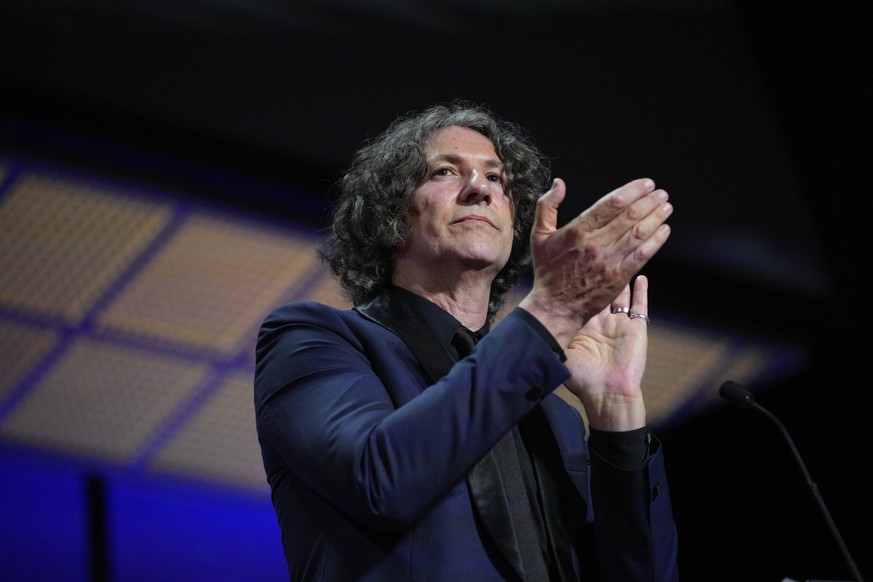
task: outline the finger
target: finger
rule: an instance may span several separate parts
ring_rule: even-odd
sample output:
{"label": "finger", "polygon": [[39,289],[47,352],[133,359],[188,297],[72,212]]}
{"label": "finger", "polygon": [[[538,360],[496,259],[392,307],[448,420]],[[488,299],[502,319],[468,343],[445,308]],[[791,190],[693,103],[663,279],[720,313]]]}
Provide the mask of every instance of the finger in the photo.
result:
{"label": "finger", "polygon": [[670,235],[671,231],[671,227],[667,224],[661,224],[649,238],[638,244],[626,258],[623,262],[622,267],[623,271],[632,273],[640,271],[645,264],[655,255],[666,242]]}
{"label": "finger", "polygon": [[631,303],[631,295],[630,286],[626,285],[618,295],[611,303],[611,312],[616,313],[618,308],[626,308],[630,307]]}
{"label": "finger", "polygon": [[660,226],[672,215],[673,207],[668,200],[668,194],[661,189],[655,191],[650,195],[636,201],[633,205],[629,207],[620,220],[625,220],[631,228],[632,235],[636,240],[644,241],[651,237]]}
{"label": "finger", "polygon": [[655,190],[655,184],[651,179],[643,178],[631,182],[614,190],[601,198],[567,225],[573,226],[584,221],[592,228],[599,228],[609,223],[639,200],[651,195]]}
{"label": "finger", "polygon": [[665,226],[667,219],[672,215],[673,207],[667,200],[669,195],[662,190],[656,190],[648,195],[638,200],[625,211],[602,229],[602,233],[614,239],[616,252],[626,257],[622,262],[622,272],[637,273],[666,241],[670,231]]}
{"label": "finger", "polygon": [[557,228],[558,212],[558,208],[566,195],[566,186],[562,179],[557,178],[553,180],[552,188],[545,193],[537,202],[531,237],[534,242],[547,237],[555,232]]}
{"label": "finger", "polygon": [[648,291],[649,283],[647,277],[643,275],[638,275],[633,283],[633,289],[631,309],[631,313],[637,313],[648,316]]}
{"label": "finger", "polygon": [[664,220],[671,214],[672,206],[669,201],[669,195],[664,189],[655,189],[650,193],[635,200],[627,209],[620,218],[631,224],[638,224],[646,221],[651,222],[656,219]]}

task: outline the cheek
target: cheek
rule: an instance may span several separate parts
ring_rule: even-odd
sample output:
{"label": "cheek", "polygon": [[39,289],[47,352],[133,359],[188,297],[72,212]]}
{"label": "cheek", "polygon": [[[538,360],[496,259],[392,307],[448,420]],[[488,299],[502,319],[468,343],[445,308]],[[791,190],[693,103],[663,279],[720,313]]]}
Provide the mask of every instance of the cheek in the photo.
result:
{"label": "cheek", "polygon": [[424,218],[434,211],[434,194],[424,186],[415,191],[410,199],[407,214],[412,219],[416,219],[420,222]]}
{"label": "cheek", "polygon": [[420,196],[414,195],[409,202],[408,208],[407,209],[405,221],[411,231],[415,231],[420,226],[422,217],[426,215],[426,209],[424,206]]}
{"label": "cheek", "polygon": [[516,209],[514,204],[512,202],[510,198],[507,202],[507,206],[504,215],[506,218],[507,223],[510,227],[510,231],[514,232],[515,228]]}
{"label": "cheek", "polygon": [[425,202],[412,200],[406,219],[409,233],[407,241],[412,243],[416,246],[432,244],[439,236],[439,230],[433,215],[433,209]]}
{"label": "cheek", "polygon": [[411,197],[408,202],[407,213],[407,217],[410,219],[417,216],[420,216],[422,212],[421,203],[422,205],[421,197],[416,191]]}
{"label": "cheek", "polygon": [[407,221],[411,226],[415,223],[420,229],[431,230],[442,221],[446,220],[450,210],[444,200],[440,199],[439,192],[420,190],[415,193],[410,201]]}
{"label": "cheek", "polygon": [[508,261],[509,256],[510,256],[515,243],[514,231],[511,230],[506,237],[507,239],[505,246],[504,244],[505,253],[505,257]]}
{"label": "cheek", "polygon": [[509,214],[509,220],[514,223],[515,221],[515,205],[512,201],[512,196],[509,194],[503,194],[503,200],[506,204]]}
{"label": "cheek", "polygon": [[[510,200],[508,211],[508,223],[509,227],[505,235],[508,240],[507,245],[511,251],[515,244],[515,232],[516,228],[515,221],[515,207]],[[507,259],[509,255],[507,252]],[[523,232],[521,236],[524,236]]]}

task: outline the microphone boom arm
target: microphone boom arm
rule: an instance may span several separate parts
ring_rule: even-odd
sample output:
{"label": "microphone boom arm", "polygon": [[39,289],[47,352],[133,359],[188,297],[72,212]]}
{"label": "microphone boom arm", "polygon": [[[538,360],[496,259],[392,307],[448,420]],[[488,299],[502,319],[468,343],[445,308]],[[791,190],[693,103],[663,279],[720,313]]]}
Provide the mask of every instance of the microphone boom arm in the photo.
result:
{"label": "microphone boom arm", "polygon": [[761,413],[770,419],[780,430],[788,444],[826,521],[831,532],[856,582],[863,582],[861,575],[833,519],[817,486],[813,480],[790,434],[781,421],[771,412],[756,402],[750,391],[733,381],[727,381],[719,388],[719,394],[726,400],[745,408],[751,408]]}

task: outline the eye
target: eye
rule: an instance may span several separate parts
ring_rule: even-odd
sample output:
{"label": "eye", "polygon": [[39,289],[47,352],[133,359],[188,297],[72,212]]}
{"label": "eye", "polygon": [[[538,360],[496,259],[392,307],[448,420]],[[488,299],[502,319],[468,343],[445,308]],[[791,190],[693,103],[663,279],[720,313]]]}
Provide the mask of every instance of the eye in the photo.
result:
{"label": "eye", "polygon": [[499,183],[503,184],[504,180],[504,176],[501,174],[495,173],[487,175],[487,178],[490,182]]}
{"label": "eye", "polygon": [[435,169],[432,173],[432,177],[437,177],[452,176],[453,172],[452,168],[448,167],[440,167]]}

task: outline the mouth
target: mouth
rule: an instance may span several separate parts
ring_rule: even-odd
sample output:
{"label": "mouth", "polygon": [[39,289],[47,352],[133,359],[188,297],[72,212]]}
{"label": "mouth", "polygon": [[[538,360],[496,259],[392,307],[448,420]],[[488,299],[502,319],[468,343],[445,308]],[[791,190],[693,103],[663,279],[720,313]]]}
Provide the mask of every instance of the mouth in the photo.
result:
{"label": "mouth", "polygon": [[497,228],[492,221],[487,217],[482,215],[472,214],[460,218],[453,222],[457,224],[462,223],[481,223],[486,224],[494,228]]}

